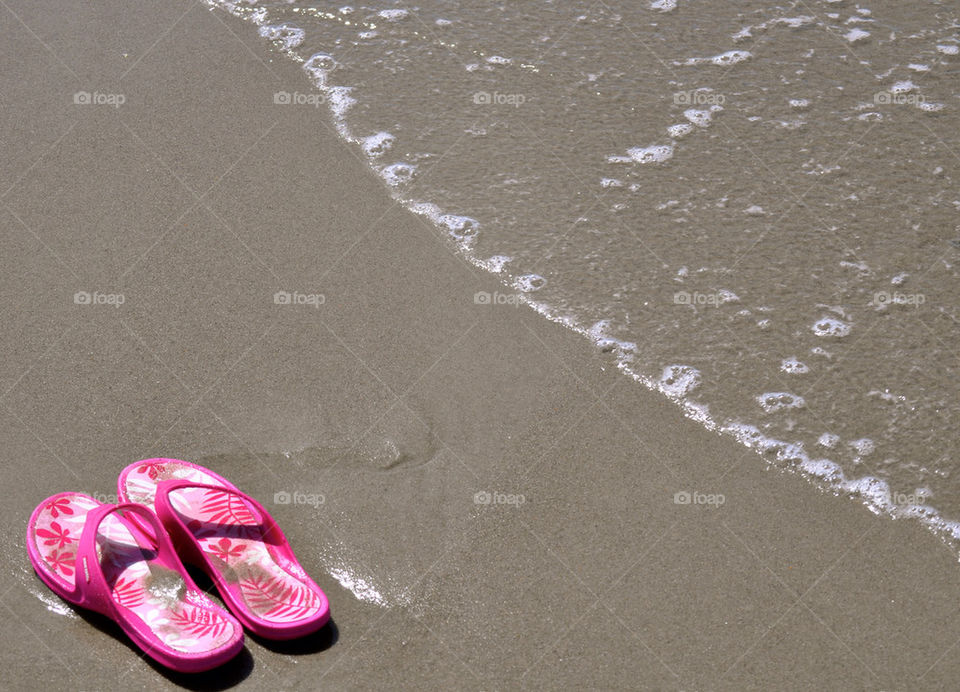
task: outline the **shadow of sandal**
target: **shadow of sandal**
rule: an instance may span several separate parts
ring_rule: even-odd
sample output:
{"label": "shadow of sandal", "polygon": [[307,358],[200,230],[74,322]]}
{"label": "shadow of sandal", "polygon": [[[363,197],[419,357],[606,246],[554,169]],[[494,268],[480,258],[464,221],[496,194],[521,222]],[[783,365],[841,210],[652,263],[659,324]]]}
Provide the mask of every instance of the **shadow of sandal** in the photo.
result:
{"label": "shadow of sandal", "polygon": [[338,641],[339,632],[332,616],[321,629],[311,634],[291,640],[273,640],[265,639],[246,631],[246,636],[266,649],[276,653],[296,656],[313,654],[328,650]]}
{"label": "shadow of sandal", "polygon": [[[96,612],[73,607],[67,604],[79,617],[100,631],[113,637],[122,643],[137,656],[157,672],[173,683],[190,690],[215,692],[232,688],[247,678],[253,670],[253,659],[246,646],[233,658],[221,666],[205,672],[195,673],[181,673],[170,669],[145,656],[114,621]],[[120,664],[118,681],[122,680],[127,666]],[[134,667],[131,659],[129,669]]]}

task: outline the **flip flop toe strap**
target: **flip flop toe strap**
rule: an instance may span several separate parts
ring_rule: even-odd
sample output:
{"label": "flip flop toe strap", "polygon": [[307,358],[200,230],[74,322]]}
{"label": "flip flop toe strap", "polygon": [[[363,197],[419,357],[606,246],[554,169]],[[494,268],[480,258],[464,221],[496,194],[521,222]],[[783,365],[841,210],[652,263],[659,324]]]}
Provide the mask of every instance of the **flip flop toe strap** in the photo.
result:
{"label": "flip flop toe strap", "polygon": [[[98,537],[102,523],[112,514],[122,512],[119,518],[130,535],[137,539],[142,548],[144,542],[157,550],[157,557],[164,565],[177,564],[176,553],[165,530],[157,517],[146,507],[132,503],[122,503],[115,505],[103,505],[91,510],[87,515],[76,556],[76,596],[78,604],[108,615],[117,616],[118,606],[114,600],[101,564],[101,556],[98,551]],[[124,517],[125,513],[131,513],[138,519],[136,523]]]}

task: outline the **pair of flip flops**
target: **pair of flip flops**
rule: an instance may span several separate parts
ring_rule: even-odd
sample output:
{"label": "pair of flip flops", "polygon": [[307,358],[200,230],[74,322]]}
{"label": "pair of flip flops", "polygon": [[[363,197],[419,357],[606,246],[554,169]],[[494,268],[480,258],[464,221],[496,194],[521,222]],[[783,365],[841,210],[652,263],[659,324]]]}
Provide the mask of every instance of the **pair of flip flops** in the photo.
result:
{"label": "pair of flip flops", "polygon": [[[158,662],[179,672],[200,672],[219,666],[234,657],[243,647],[243,627],[260,637],[281,640],[303,636],[319,630],[329,619],[329,604],[324,592],[306,575],[279,527],[264,507],[213,471],[185,461],[161,458],[139,461],[123,469],[118,480],[118,504],[104,504],[82,493],[62,492],[42,502],[31,515],[27,531],[27,550],[35,571],[48,587],[67,602],[98,612],[116,621],[137,646]],[[200,568],[210,576],[230,612],[217,605],[198,588],[184,568],[182,560]]]}

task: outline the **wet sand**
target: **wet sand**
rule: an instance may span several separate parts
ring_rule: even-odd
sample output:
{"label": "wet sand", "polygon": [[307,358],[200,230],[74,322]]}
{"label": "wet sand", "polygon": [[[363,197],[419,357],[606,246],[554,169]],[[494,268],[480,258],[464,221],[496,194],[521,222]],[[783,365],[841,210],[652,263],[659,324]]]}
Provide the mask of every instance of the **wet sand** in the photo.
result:
{"label": "wet sand", "polygon": [[[540,688],[667,689],[938,689],[956,681],[960,571],[950,551],[916,523],[888,521],[765,465],[761,457],[686,420],[674,404],[628,380],[584,339],[522,307],[476,304],[475,293],[507,290],[455,255],[438,231],[396,205],[354,150],[338,140],[324,108],[274,104],[274,92],[307,89],[298,67],[273,55],[242,22],[191,3],[79,5],[68,14],[40,4],[15,3],[1,10],[5,155],[0,172],[3,353],[0,387],[5,482],[0,687],[7,689],[321,688],[488,689]],[[114,494],[117,472],[135,458],[175,456],[208,464],[269,506],[309,571],[330,596],[334,625],[304,642],[277,645],[248,638],[246,653],[226,668],[194,678],[169,674],[142,660],[116,629],[98,618],[53,612],[36,594],[47,594],[28,566],[23,544],[26,518],[39,500],[65,489]],[[275,304],[277,291],[323,296],[322,306]],[[73,103],[80,92],[125,96],[121,106]],[[678,504],[674,497],[685,492],[723,504]],[[78,291],[91,294],[91,305],[74,302]]]}

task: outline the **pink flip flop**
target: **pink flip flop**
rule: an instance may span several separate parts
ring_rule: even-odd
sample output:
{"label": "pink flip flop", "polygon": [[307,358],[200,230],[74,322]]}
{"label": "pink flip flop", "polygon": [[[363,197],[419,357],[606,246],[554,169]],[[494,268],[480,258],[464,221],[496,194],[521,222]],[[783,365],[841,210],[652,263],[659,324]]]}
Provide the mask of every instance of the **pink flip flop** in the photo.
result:
{"label": "pink flip flop", "polygon": [[105,504],[80,493],[66,492],[52,496],[40,504],[31,515],[27,531],[27,547],[30,560],[40,579],[59,596],[70,603],[98,612],[116,621],[128,636],[149,656],[165,666],[180,672],[201,672],[221,665],[239,653],[243,646],[243,631],[239,622],[200,591],[184,569],[164,528],[152,512],[138,504]]}
{"label": "pink flip flop", "polygon": [[222,598],[236,617],[253,633],[268,639],[286,640],[318,631],[329,619],[329,602],[323,591],[302,569],[284,535],[272,517],[262,505],[211,470],[182,460],[157,458],[134,463],[124,469],[118,479],[119,498],[154,508],[184,560],[205,570],[217,586]]}

